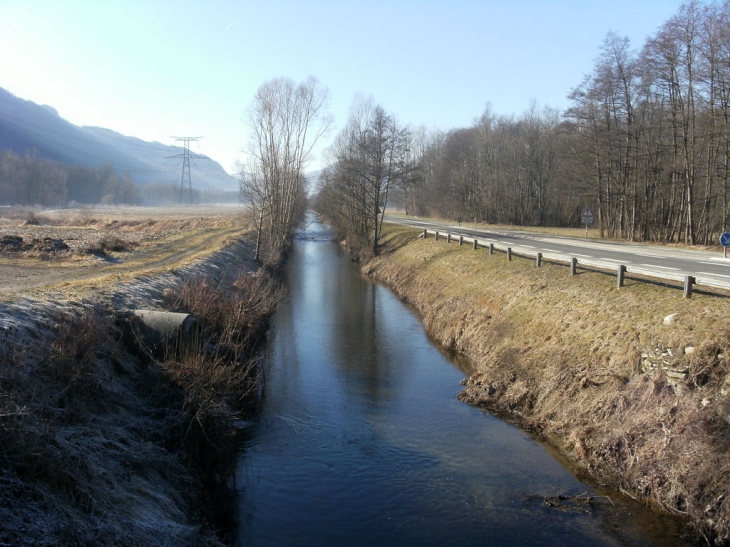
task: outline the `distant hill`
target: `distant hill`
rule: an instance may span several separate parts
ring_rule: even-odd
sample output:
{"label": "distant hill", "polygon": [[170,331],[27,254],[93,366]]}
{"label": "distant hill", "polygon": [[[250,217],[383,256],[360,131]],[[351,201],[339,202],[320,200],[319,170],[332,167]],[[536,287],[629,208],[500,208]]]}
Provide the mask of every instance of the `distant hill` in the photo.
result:
{"label": "distant hill", "polygon": [[[8,149],[19,155],[35,149],[40,157],[71,165],[80,165],[95,169],[109,162],[120,175],[127,171],[138,185],[145,185],[150,183],[171,184],[180,184],[183,159],[166,159],[166,157],[183,153],[183,148],[126,136],[108,129],[96,127],[79,127],[61,118],[53,107],[34,103],[17,97],[0,87],[0,150]],[[223,191],[236,191],[238,187],[237,179],[229,174],[215,160],[191,160],[191,175],[193,188]]]}

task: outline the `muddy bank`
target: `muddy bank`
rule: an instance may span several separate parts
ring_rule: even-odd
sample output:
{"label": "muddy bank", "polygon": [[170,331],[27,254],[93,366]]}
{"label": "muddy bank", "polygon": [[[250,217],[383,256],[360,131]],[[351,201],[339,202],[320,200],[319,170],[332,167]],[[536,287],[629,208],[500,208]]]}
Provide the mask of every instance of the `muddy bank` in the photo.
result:
{"label": "muddy bank", "polygon": [[730,537],[730,459],[730,382],[727,378],[730,335],[726,320],[730,311],[730,299],[721,296],[700,294],[686,301],[679,290],[630,280],[623,289],[615,289],[615,278],[594,272],[582,272],[571,278],[566,267],[548,264],[537,270],[533,261],[517,259],[507,263],[503,255],[416,238],[417,232],[391,227],[381,255],[364,263],[363,271],[388,285],[418,310],[430,335],[449,350],[467,356],[475,368],[460,398],[506,417],[552,442],[572,463],[597,480],[685,521],[690,534],[701,543],[727,544]]}
{"label": "muddy bank", "polygon": [[[227,499],[227,480],[235,467],[238,421],[255,407],[258,377],[255,350],[277,297],[277,287],[254,265],[251,242],[241,239],[204,259],[167,274],[150,276],[117,286],[89,288],[82,298],[72,299],[60,292],[48,292],[43,299],[26,298],[0,304],[0,543],[16,545],[220,545],[220,521]],[[120,323],[119,309],[153,308],[189,312],[202,319],[195,345],[175,346],[156,352],[127,339],[135,330]]]}

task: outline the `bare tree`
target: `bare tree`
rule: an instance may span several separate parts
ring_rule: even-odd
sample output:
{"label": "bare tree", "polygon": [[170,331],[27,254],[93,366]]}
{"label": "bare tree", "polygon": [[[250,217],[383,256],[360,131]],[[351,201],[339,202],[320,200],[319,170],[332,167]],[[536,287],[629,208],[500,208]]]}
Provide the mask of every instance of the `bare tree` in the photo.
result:
{"label": "bare tree", "polygon": [[409,157],[410,132],[398,124],[394,117],[370,99],[357,98],[353,104],[347,125],[338,136],[329,151],[331,163],[324,178],[324,183],[320,191],[329,197],[330,202],[323,211],[337,226],[340,231],[360,247],[377,254],[385,209],[392,189],[397,186],[402,188],[412,166]]}
{"label": "bare tree", "polygon": [[265,83],[260,87],[247,113],[246,121],[251,131],[248,149],[249,161],[239,165],[240,185],[242,199],[248,201],[256,215],[257,239],[256,259],[259,259],[264,232],[267,239],[270,262],[277,263],[290,243],[293,228],[298,220],[297,216],[302,210],[302,203],[305,197],[303,170],[318,140],[329,131],[332,116],[328,113],[329,93],[315,78],[311,77],[300,85],[287,78],[278,78]]}

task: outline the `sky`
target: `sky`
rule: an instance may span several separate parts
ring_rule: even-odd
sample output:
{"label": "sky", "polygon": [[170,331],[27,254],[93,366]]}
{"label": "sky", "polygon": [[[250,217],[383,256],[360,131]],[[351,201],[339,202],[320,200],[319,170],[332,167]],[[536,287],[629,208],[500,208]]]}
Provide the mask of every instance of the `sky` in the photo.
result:
{"label": "sky", "polygon": [[320,142],[309,168],[321,168],[322,152],[347,121],[350,106],[357,95],[370,96],[404,125],[446,130],[470,126],[490,103],[493,114],[519,117],[533,102],[564,111],[569,105],[567,95],[591,70],[609,30],[628,37],[637,49],[680,9],[678,0],[207,0],[0,0],[0,86],[21,98],[54,107],[62,117],[77,125],[105,127],[143,140],[174,144],[173,136],[203,137],[190,148],[217,161],[232,174],[237,160],[243,160],[249,132],[243,118],[261,84],[282,76],[299,83],[314,75],[329,90],[335,123],[331,135]]}

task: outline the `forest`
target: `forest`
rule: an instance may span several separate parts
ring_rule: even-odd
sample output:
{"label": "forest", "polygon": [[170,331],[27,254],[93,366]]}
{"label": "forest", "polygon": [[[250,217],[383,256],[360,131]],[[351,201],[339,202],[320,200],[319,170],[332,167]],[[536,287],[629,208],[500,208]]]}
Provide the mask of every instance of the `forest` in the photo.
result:
{"label": "forest", "polygon": [[[0,151],[0,205],[37,205],[47,207],[65,207],[90,204],[119,205],[175,205],[183,202],[179,184],[150,183],[143,185],[138,185],[128,173],[118,174],[110,162],[96,169],[77,165],[73,166],[39,157],[33,150],[21,156],[8,150]],[[238,192],[224,192],[213,190],[193,188],[190,196],[184,199],[193,203],[234,203],[239,199]]]}
{"label": "forest", "polygon": [[471,126],[444,131],[414,130],[398,123],[396,116],[379,105],[359,99],[354,103],[348,123],[329,150],[329,165],[321,177],[316,207],[350,240],[377,252],[379,227],[386,205],[398,203],[410,214],[511,225],[536,226],[578,226],[582,209],[591,206],[600,236],[639,241],[711,244],[727,229],[730,200],[730,2],[708,3],[689,1],[637,49],[627,39],[612,31],[606,35],[591,71],[567,93],[570,106],[563,112],[533,103],[521,116],[500,116],[488,106]]}
{"label": "forest", "polygon": [[111,164],[106,164],[96,169],[79,166],[72,166],[38,157],[33,151],[21,156],[14,154],[11,150],[0,151],[0,205],[22,205],[65,206],[71,203],[138,204],[141,199],[140,190],[128,174],[118,176]]}

